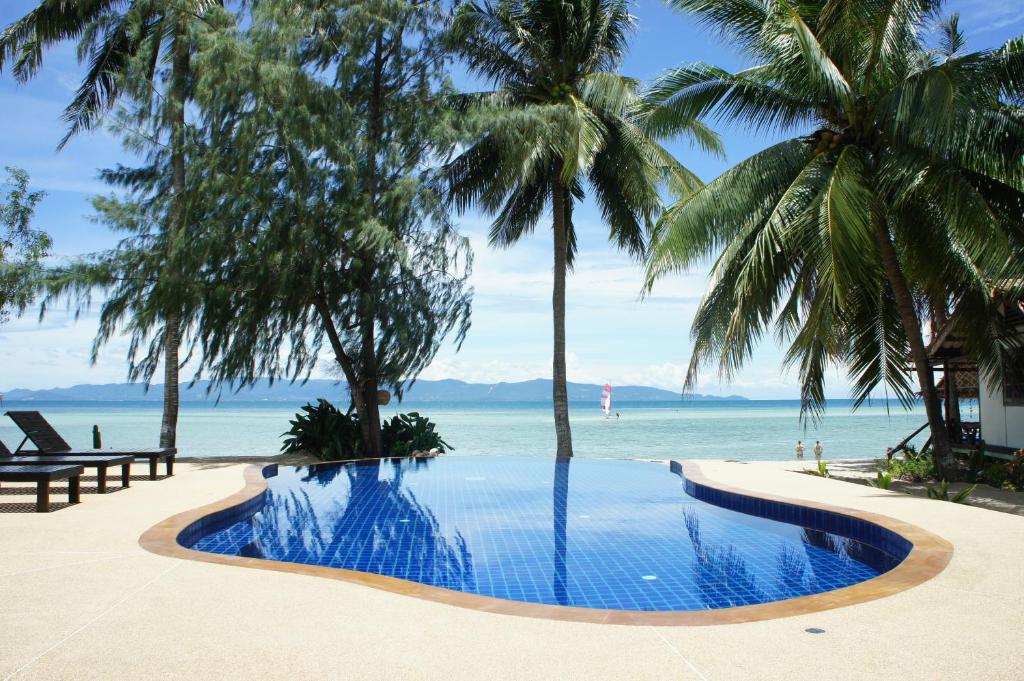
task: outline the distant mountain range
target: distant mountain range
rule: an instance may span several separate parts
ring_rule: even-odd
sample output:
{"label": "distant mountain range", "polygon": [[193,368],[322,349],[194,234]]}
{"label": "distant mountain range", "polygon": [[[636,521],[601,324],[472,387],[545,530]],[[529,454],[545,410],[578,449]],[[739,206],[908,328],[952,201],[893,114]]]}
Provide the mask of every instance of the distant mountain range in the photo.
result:
{"label": "distant mountain range", "polygon": [[[452,379],[436,380],[418,380],[404,397],[407,402],[550,402],[552,380],[538,379],[514,383],[504,382],[492,384],[470,383]],[[40,390],[14,389],[2,394],[5,400],[18,401],[158,401],[162,399],[162,385],[153,384],[147,392],[141,384],[88,384],[69,387]],[[272,386],[264,380],[252,388],[234,392],[225,388],[221,395],[221,402],[247,401],[294,402],[312,401],[321,397],[340,403],[347,398],[346,385],[329,380],[311,380],[303,384],[278,382]],[[684,397],[678,392],[643,386],[613,386],[613,399],[619,401],[746,400],[743,396],[732,395],[725,397],[695,394]],[[597,402],[603,386],[595,384],[568,383],[569,400],[573,402]],[[190,388],[182,384],[181,402],[195,402],[214,401],[215,395],[207,395],[208,381],[200,381]]]}

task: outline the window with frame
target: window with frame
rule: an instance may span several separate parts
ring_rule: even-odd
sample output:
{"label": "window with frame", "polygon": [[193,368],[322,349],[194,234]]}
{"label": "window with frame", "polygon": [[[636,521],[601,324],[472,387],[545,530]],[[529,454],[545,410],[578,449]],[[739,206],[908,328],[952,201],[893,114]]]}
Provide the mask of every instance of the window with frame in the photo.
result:
{"label": "window with frame", "polygon": [[1024,349],[1016,349],[1006,354],[1004,358],[1004,374],[1003,397],[1004,405],[1024,405]]}

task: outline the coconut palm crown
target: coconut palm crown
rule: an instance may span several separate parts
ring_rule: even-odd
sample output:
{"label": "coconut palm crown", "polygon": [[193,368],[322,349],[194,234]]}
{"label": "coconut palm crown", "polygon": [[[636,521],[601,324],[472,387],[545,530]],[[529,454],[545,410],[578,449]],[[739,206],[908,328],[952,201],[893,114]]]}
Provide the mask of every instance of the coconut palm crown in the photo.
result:
{"label": "coconut palm crown", "polygon": [[[553,395],[558,456],[572,456],[567,399],[565,357],[565,279],[576,255],[577,236],[573,223],[573,206],[590,193],[599,207],[615,245],[638,257],[645,254],[648,234],[662,206],[658,190],[665,181],[682,194],[699,187],[698,179],[668,155],[642,127],[646,109],[637,95],[638,83],[617,73],[634,20],[624,0],[509,0],[462,5],[454,18],[450,39],[452,50],[465,61],[471,72],[492,84],[495,90],[466,97],[481,122],[467,149],[447,166],[449,189],[460,211],[474,203],[495,216],[489,240],[496,247],[509,247],[531,233],[548,209],[553,217],[554,255],[553,318],[554,322]],[[719,151],[718,137],[697,121],[679,118],[674,131],[686,133],[704,149]]]}
{"label": "coconut palm crown", "polygon": [[671,5],[693,16],[741,49],[754,66],[735,73],[700,62],[665,72],[649,94],[658,109],[649,122],[655,132],[669,131],[680,120],[706,115],[759,132],[800,133],[751,156],[665,212],[657,228],[649,256],[648,283],[713,259],[709,286],[693,322],[694,347],[687,382],[692,387],[701,368],[713,364],[729,379],[771,329],[789,346],[785,362],[799,368],[805,414],[816,416],[824,406],[824,381],[828,366],[847,366],[857,406],[882,384],[908,405],[917,397],[907,371],[908,357],[914,362],[939,466],[951,466],[952,456],[922,333],[922,317],[945,320],[950,310],[984,371],[994,374],[1007,340],[994,320],[992,291],[996,281],[1021,281],[1024,246],[1024,110],[1024,40],[1017,39],[993,51],[968,52],[955,17],[939,22],[941,3],[935,0],[791,1],[783,0],[672,0]]}

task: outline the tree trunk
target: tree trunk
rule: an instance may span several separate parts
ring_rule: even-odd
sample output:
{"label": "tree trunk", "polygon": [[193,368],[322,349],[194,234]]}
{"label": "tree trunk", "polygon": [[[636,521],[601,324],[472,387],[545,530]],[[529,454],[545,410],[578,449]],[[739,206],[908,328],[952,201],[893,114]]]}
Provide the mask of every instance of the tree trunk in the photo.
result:
{"label": "tree trunk", "polygon": [[159,444],[161,448],[176,448],[176,429],[179,407],[179,384],[178,380],[179,358],[179,339],[180,323],[178,319],[169,316],[165,321],[164,356],[164,377],[163,408]]}
{"label": "tree trunk", "polygon": [[876,235],[884,268],[895,298],[902,325],[908,339],[926,411],[934,454],[936,472],[941,478],[950,479],[955,474],[955,462],[948,433],[944,424],[941,404],[921,332],[921,325],[914,306],[911,291],[902,271],[896,252],[884,220],[876,220]]}
{"label": "tree trunk", "polygon": [[[376,354],[375,321],[376,306],[373,290],[373,279],[376,263],[373,251],[360,253],[362,264],[360,273],[360,329],[361,339],[360,356],[361,380],[354,390],[361,391],[366,414],[365,419],[360,417],[366,455],[370,457],[380,457],[384,455],[382,443],[379,407],[377,396],[378,384],[378,364]],[[385,102],[384,77],[386,62],[383,27],[378,27],[373,52],[372,90],[369,104],[368,119],[367,173],[366,184],[368,197],[375,213],[379,214],[377,157],[384,126],[384,106]]]}
{"label": "tree trunk", "polygon": [[[172,150],[172,186],[174,194],[173,214],[169,226],[180,234],[185,228],[183,202],[185,191],[185,104],[189,56],[187,40],[188,18],[182,15],[176,23],[173,47],[173,59],[170,97]],[[164,351],[164,394],[160,438],[160,447],[176,447],[176,431],[179,407],[179,351],[181,327],[180,315],[175,312],[168,312],[165,322]],[[173,244],[181,237],[177,236],[171,240]],[[169,257],[173,261],[173,251]]]}
{"label": "tree trunk", "polygon": [[366,426],[364,432],[366,455],[370,457],[381,457],[387,453],[383,451],[379,407],[377,395],[378,387],[377,362],[375,336],[375,305],[369,285],[364,293],[361,332],[361,358],[362,378],[360,385],[364,400],[366,413]]}
{"label": "tree trunk", "polygon": [[562,167],[560,162],[555,166],[552,196],[554,243],[554,280],[552,301],[553,317],[553,402],[556,438],[556,457],[569,457],[573,456],[567,395],[565,345],[566,285],[568,247],[568,237],[566,219],[565,191],[561,178]]}
{"label": "tree trunk", "polygon": [[346,353],[337,330],[336,326],[324,299],[320,294],[313,298],[313,304],[319,315],[325,331],[334,353],[336,362],[342,369],[347,381],[352,404],[358,416],[363,443],[363,449],[361,453],[370,456],[380,456],[367,453],[368,444],[372,438],[371,430],[369,424],[377,422],[379,435],[379,411],[376,407],[376,395],[373,396],[373,408],[376,415],[371,414],[362,381],[354,363]]}

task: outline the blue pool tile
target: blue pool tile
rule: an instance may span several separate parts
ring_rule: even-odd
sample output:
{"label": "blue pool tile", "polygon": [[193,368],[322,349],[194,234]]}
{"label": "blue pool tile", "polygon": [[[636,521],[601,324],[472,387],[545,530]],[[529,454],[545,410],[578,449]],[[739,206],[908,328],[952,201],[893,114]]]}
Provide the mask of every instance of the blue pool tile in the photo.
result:
{"label": "blue pool tile", "polygon": [[847,516],[716,490],[681,478],[681,467],[628,461],[576,460],[569,462],[529,458],[447,457],[435,460],[287,467],[268,472],[268,491],[241,506],[206,517],[185,530],[178,541],[197,550],[359,570],[487,596],[545,604],[628,610],[702,610],[753,604],[833,590],[869,579],[894,566],[911,549],[908,541],[882,528]]}

